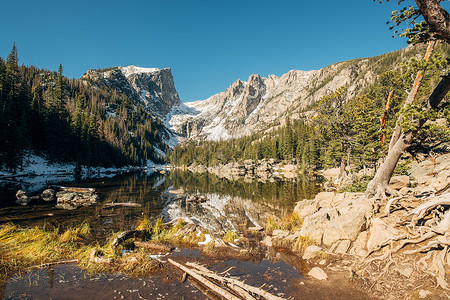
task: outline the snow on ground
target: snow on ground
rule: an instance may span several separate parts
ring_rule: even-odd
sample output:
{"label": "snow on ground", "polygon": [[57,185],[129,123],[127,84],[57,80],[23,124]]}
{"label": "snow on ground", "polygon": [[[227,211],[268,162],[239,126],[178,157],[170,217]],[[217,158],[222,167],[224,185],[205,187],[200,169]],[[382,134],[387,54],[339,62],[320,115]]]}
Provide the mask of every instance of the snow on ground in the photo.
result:
{"label": "snow on ground", "polygon": [[[4,170],[0,170],[0,182],[10,182],[20,184],[25,192],[33,192],[44,188],[50,184],[54,184],[60,182],[71,182],[75,180],[74,174],[75,172],[76,163],[51,163],[45,158],[30,152],[25,155],[23,168],[19,169],[14,172],[9,172]],[[93,178],[112,177],[118,173],[134,171],[140,169],[140,168],[128,166],[119,168],[91,167],[83,166],[81,172],[81,179]]]}
{"label": "snow on ground", "polygon": [[222,124],[224,121],[224,119],[221,123],[214,127],[210,128],[205,128],[204,131],[205,132],[209,133],[207,138],[208,140],[217,141],[230,139],[232,137],[228,132],[223,126]]}

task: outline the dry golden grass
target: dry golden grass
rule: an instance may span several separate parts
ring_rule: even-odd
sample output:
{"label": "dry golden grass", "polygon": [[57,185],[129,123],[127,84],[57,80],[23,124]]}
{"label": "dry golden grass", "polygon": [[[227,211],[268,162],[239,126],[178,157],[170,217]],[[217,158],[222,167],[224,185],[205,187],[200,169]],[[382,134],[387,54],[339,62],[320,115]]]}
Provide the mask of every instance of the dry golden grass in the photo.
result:
{"label": "dry golden grass", "polygon": [[307,235],[305,236],[299,236],[296,241],[294,245],[292,250],[296,252],[302,252],[309,246],[315,244],[313,240]]}
{"label": "dry golden grass", "polygon": [[268,233],[272,233],[272,231],[277,229],[293,231],[300,230],[303,223],[303,220],[302,220],[297,213],[290,213],[282,218],[281,220],[277,220],[272,217],[267,218],[266,228],[266,232]]}
{"label": "dry golden grass", "polygon": [[[0,227],[0,280],[5,280],[14,273],[27,270],[30,266],[36,266],[66,260],[78,260],[81,267],[91,272],[120,272],[132,276],[141,276],[150,274],[163,266],[160,262],[151,258],[152,250],[144,249],[134,249],[134,238],[124,242],[118,247],[112,247],[112,242],[119,233],[112,234],[102,245],[97,242],[87,243],[92,239],[89,225],[83,222],[82,224],[68,228],[63,231],[58,228],[49,229],[37,227],[29,228],[21,228],[13,224],[6,224]],[[142,240],[158,243],[168,243],[176,245],[186,245],[193,246],[204,240],[206,231],[200,233],[194,232],[186,234],[176,234],[185,224],[179,220],[174,226],[164,225],[161,217],[153,223],[145,216],[137,225],[136,230],[144,230],[149,233]],[[91,262],[91,254],[94,248],[98,257],[102,258],[105,262]],[[132,251],[124,254],[122,250]],[[212,243],[209,247],[213,247]]]}
{"label": "dry golden grass", "polygon": [[31,266],[54,262],[65,259],[77,259],[89,248],[84,243],[85,238],[91,233],[88,225],[84,223],[78,226],[70,228],[63,232],[58,228],[47,230],[43,228],[36,227],[32,228],[21,228],[13,224],[6,224],[0,227],[0,275],[0,279],[5,279],[11,274],[18,271],[23,270]]}
{"label": "dry golden grass", "polygon": [[227,231],[223,237],[224,238],[222,238],[224,242],[230,243],[234,243],[235,239],[237,239],[239,237],[237,233],[233,231]]}

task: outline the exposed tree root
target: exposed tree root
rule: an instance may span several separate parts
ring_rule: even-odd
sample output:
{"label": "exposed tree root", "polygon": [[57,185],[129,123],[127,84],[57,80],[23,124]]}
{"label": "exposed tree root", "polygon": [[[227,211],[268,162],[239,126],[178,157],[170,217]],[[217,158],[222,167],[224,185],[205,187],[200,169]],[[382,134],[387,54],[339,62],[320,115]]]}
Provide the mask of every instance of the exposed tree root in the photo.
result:
{"label": "exposed tree root", "polygon": [[395,204],[400,200],[406,197],[404,196],[399,196],[401,197],[396,197],[389,200],[386,205],[384,211],[384,216],[389,216],[390,214],[390,210],[391,206]]}
{"label": "exposed tree root", "polygon": [[446,246],[437,256],[437,262],[438,272],[436,276],[438,286],[439,286],[446,290],[450,290],[448,284],[445,279],[445,257],[448,251],[448,246]]}
{"label": "exposed tree root", "polygon": [[448,192],[436,197],[417,207],[409,213],[409,215],[413,215],[413,219],[411,223],[417,224],[417,221],[421,219],[431,210],[441,205],[450,205],[450,192]]}
{"label": "exposed tree root", "polygon": [[[428,243],[416,249],[404,251],[403,255],[409,255],[421,253],[427,254],[419,260],[417,266],[429,271],[429,266],[426,260],[430,258],[433,252],[437,254],[431,265],[435,271],[431,274],[436,278],[437,285],[445,290],[450,290],[450,286],[445,279],[445,268],[450,259],[448,254],[450,246],[450,211],[448,207],[450,204],[450,193],[446,192],[418,206],[406,214],[406,216],[412,216],[412,220],[401,223],[404,225],[410,224],[412,226],[403,226],[405,230],[409,230],[409,234],[402,234],[388,240],[368,252],[363,259],[363,263],[366,267],[362,270],[366,272],[368,268],[372,263],[379,262],[372,266],[378,266],[379,278],[386,274],[394,260],[393,255],[397,253],[407,245],[419,244],[428,241]],[[391,212],[391,207],[404,197],[397,197],[389,200],[386,205],[383,212],[384,216],[388,216]],[[374,253],[378,252],[384,247],[390,245],[391,248],[381,255],[368,258]],[[425,224],[425,226],[416,227],[417,224]],[[380,266],[384,264],[384,269]],[[374,287],[376,282],[370,287]]]}

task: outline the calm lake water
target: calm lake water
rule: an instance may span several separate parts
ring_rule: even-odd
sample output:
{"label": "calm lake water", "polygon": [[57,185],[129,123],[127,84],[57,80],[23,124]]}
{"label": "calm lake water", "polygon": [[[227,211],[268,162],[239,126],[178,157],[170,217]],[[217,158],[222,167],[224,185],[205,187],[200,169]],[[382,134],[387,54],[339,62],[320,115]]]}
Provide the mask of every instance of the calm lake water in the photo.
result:
{"label": "calm lake water", "polygon": [[[247,178],[230,180],[209,174],[194,174],[184,171],[172,170],[164,174],[158,172],[129,174],[65,184],[69,186],[88,187],[95,187],[100,197],[99,203],[74,210],[66,210],[55,207],[55,203],[43,203],[30,206],[13,206],[0,208],[0,223],[13,222],[23,226],[50,225],[62,227],[87,222],[91,225],[91,233],[100,243],[113,232],[134,229],[139,219],[145,216],[155,219],[162,215],[166,221],[179,217],[188,218],[217,235],[228,230],[243,232],[250,226],[264,225],[268,217],[279,218],[291,212],[297,201],[313,197],[320,190],[320,186],[314,178],[300,177],[284,181],[272,179],[264,182]],[[164,268],[162,273],[151,277],[134,279],[118,274],[102,274],[90,275],[75,265],[61,265],[17,275],[0,284],[0,297],[7,299],[182,299],[208,299],[193,281],[181,282],[171,268]],[[301,271],[301,262],[296,255],[277,251],[273,249],[255,256],[251,261],[229,260],[216,260],[203,256],[199,250],[177,249],[172,255],[176,260],[178,256],[188,260],[203,261],[214,270],[221,272],[234,266],[229,275],[244,279],[257,287],[266,282],[266,288],[276,295],[301,299],[295,287],[302,278]],[[192,195],[203,195],[207,201],[194,205],[186,203],[186,198]],[[139,206],[128,207],[122,206],[108,207],[104,203],[135,203]],[[172,191],[184,189],[185,194],[179,195]]]}
{"label": "calm lake water", "polygon": [[[57,226],[74,225],[86,221],[91,225],[94,235],[99,237],[117,231],[133,229],[140,218],[147,216],[155,219],[163,214],[165,221],[180,217],[188,218],[214,232],[231,230],[242,231],[247,227],[264,224],[268,217],[280,218],[291,211],[297,201],[304,199],[311,198],[321,189],[315,178],[300,177],[284,181],[272,179],[264,182],[247,178],[235,180],[230,180],[209,174],[194,174],[190,172],[178,170],[172,170],[163,174],[157,172],[147,173],[143,172],[115,176],[111,178],[102,178],[67,184],[68,186],[95,187],[100,197],[100,202],[94,205],[73,210],[67,210],[56,208],[54,203],[42,203],[30,206],[13,206],[0,208],[0,223],[13,222],[23,226],[30,226],[47,224]],[[186,205],[186,198],[195,193],[206,197],[207,201],[197,205]],[[105,206],[104,203],[135,203],[139,205],[135,207]],[[178,196],[169,191],[183,189],[186,193]]]}

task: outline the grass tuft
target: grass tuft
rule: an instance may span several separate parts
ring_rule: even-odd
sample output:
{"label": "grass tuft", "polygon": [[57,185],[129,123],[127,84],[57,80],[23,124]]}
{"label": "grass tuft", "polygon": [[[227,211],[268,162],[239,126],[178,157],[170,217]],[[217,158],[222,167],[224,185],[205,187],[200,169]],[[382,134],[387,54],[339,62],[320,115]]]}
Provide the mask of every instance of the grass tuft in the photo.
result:
{"label": "grass tuft", "polygon": [[276,220],[272,217],[268,217],[266,224],[266,232],[271,234],[274,230],[278,229],[283,230],[296,231],[301,229],[303,223],[303,219],[296,213],[290,213],[285,216],[280,220]]}
{"label": "grass tuft", "polygon": [[223,237],[224,238],[222,238],[224,242],[230,243],[234,243],[234,240],[238,238],[239,237],[237,233],[233,231],[227,231]]}
{"label": "grass tuft", "polygon": [[296,241],[293,248],[293,251],[302,253],[308,246],[313,245],[315,244],[313,240],[307,235],[305,236],[299,236]]}

